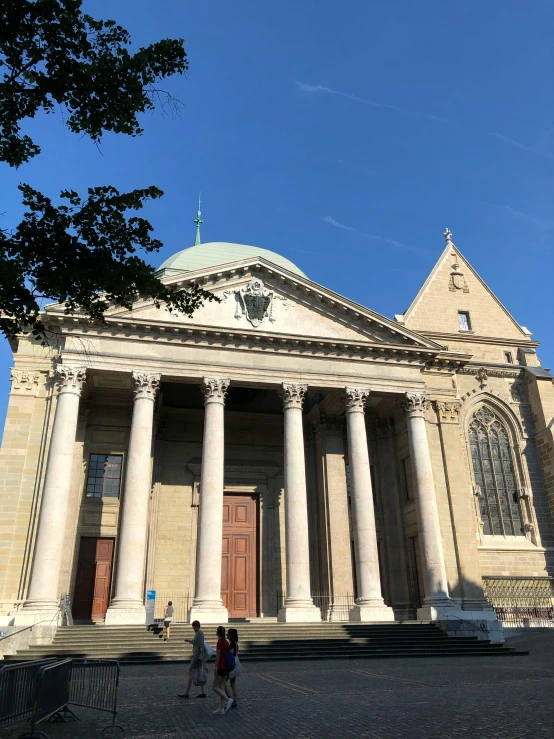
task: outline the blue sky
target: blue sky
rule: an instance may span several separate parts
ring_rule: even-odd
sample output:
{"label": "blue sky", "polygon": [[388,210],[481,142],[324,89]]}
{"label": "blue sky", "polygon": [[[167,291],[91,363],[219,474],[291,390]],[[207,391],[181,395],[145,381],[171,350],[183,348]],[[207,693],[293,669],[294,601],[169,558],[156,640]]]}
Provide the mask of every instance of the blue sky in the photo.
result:
{"label": "blue sky", "polygon": [[[496,0],[439,1],[287,0],[272,4],[253,0],[186,2],[175,0],[96,0],[83,6],[97,18],[113,18],[129,30],[137,47],[168,36],[184,37],[191,71],[164,84],[184,103],[179,117],[171,117],[159,109],[144,116],[145,135],[138,139],[107,135],[99,148],[66,130],[60,113],[35,119],[27,127],[43,148],[43,154],[17,171],[1,167],[3,226],[15,225],[22,214],[17,183],[26,181],[52,197],[65,187],[84,192],[87,186],[112,184],[123,190],[156,184],[166,195],[146,210],[164,247],[151,261],[156,264],[193,242],[197,190],[202,190],[204,224],[201,238],[259,245],[291,258],[314,280],[389,317],[406,309],[444,247],[442,233],[448,225],[459,248],[520,323],[525,324],[544,345],[538,349],[544,366],[554,366],[554,342],[551,331],[554,224],[554,46],[554,3],[549,0],[507,3]],[[0,340],[0,421],[3,425],[12,356],[6,341]]]}

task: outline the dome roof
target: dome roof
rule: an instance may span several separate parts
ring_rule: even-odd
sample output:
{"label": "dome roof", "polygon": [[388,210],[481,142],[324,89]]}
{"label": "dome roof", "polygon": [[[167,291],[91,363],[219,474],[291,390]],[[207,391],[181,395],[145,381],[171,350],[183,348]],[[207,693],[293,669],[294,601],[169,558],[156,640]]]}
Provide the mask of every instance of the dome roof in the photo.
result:
{"label": "dome roof", "polygon": [[167,259],[160,267],[157,273],[159,277],[166,277],[176,275],[181,273],[229,263],[256,256],[261,257],[298,275],[306,276],[296,265],[286,258],[272,251],[259,247],[223,242],[211,242],[193,246],[178,252]]}

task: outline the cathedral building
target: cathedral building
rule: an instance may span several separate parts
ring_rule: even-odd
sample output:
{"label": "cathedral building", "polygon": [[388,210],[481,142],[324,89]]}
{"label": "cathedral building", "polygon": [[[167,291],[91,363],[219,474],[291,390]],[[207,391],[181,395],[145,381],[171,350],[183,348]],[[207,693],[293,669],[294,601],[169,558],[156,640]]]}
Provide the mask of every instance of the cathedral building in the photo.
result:
{"label": "cathedral building", "polygon": [[170,257],[157,272],[163,283],[185,287],[197,283],[217,295],[189,317],[157,308],[148,300],[138,300],[132,310],[110,307],[104,325],[65,312],[62,304],[45,307],[44,320],[60,342],[55,352],[22,335],[13,345],[12,384],[0,458],[0,627],[58,620],[61,595],[70,596],[74,618],[99,624],[145,624],[147,598],[155,591],[157,616],[169,598],[175,603],[177,620],[225,623],[230,618],[277,618],[279,622],[431,620],[445,622],[480,622],[499,641],[503,634],[487,596],[496,577],[547,580],[554,570],[554,387],[551,373],[541,367],[531,333],[516,321],[459,251],[447,229],[445,249],[407,311],[391,320],[314,282],[289,260],[267,249],[228,243],[199,243]]}

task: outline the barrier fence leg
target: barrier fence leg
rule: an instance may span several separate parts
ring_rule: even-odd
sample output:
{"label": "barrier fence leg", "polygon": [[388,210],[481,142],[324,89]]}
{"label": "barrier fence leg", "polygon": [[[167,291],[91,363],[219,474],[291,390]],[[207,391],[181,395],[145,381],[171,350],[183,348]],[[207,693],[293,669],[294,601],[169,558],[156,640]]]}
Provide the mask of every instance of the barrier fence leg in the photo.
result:
{"label": "barrier fence leg", "polygon": [[120,724],[116,723],[117,711],[117,704],[119,684],[120,669],[118,663],[117,671],[115,691],[114,698],[114,705],[112,715],[112,721],[111,725],[105,727],[102,732],[103,734],[108,731],[113,729],[117,729],[122,732],[124,732],[124,727]]}

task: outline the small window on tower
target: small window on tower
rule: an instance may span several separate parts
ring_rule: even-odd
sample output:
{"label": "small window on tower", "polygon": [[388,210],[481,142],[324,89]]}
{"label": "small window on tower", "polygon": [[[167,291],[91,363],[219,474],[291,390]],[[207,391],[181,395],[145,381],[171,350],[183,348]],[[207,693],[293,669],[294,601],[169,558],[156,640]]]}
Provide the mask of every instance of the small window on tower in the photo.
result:
{"label": "small window on tower", "polygon": [[470,319],[469,312],[458,312],[459,322],[459,327],[460,331],[471,331],[471,324]]}
{"label": "small window on tower", "polygon": [[511,352],[506,351],[505,353],[504,351],[504,358],[506,363],[513,363],[513,356]]}

